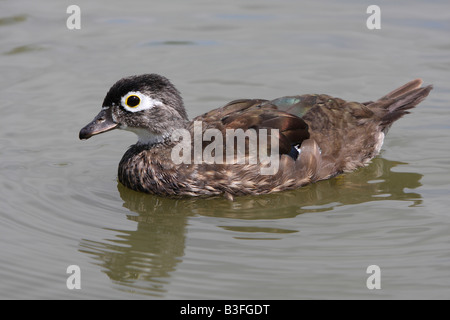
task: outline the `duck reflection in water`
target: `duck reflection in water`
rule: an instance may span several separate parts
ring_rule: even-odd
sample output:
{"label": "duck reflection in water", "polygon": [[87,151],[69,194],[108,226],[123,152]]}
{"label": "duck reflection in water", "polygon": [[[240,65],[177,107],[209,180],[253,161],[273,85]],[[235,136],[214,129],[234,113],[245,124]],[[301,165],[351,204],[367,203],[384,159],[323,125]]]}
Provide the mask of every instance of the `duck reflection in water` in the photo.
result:
{"label": "duck reflection in water", "polygon": [[[232,202],[222,197],[210,198],[187,198],[173,199],[150,195],[131,190],[118,183],[118,190],[123,201],[123,206],[131,211],[127,218],[137,223],[136,230],[117,230],[116,238],[102,241],[82,240],[80,244],[80,251],[89,254],[108,276],[113,281],[119,286],[119,290],[134,290],[146,294],[160,297],[164,295],[171,280],[171,274],[183,260],[186,244],[186,231],[189,219],[194,216],[206,216],[230,219],[230,225],[217,225],[230,232],[232,237],[243,239],[252,233],[265,234],[264,239],[282,239],[285,234],[290,234],[301,231],[287,228],[271,227],[267,220],[276,220],[295,217],[300,214],[329,211],[344,205],[356,205],[368,202],[383,200],[408,201],[413,206],[420,205],[422,201],[419,193],[408,191],[420,187],[421,174],[408,172],[395,172],[391,169],[405,164],[376,157],[368,167],[362,168],[354,172],[323,181],[295,190],[260,196],[248,196],[238,197]],[[254,226],[250,226],[249,220],[255,220]],[[261,227],[261,219],[264,220],[264,228]],[[224,224],[221,218],[219,223]],[[240,224],[244,219],[246,223]]]}

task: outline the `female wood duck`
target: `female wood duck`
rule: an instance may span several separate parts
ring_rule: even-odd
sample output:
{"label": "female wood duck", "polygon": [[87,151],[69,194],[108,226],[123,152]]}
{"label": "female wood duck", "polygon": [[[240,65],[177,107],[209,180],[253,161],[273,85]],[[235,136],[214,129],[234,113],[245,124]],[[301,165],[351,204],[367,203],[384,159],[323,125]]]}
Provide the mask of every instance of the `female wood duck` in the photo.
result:
{"label": "female wood duck", "polygon": [[[374,102],[349,102],[323,94],[303,95],[284,97],[273,100],[253,99],[236,100],[189,121],[179,92],[166,77],[155,74],[147,74],[122,78],[112,86],[105,98],[100,113],[79,134],[80,139],[87,139],[94,135],[117,128],[131,131],[137,134],[138,142],[129,148],[119,163],[118,180],[126,186],[137,191],[166,196],[200,196],[223,195],[230,199],[237,195],[263,194],[296,188],[346,172],[351,171],[366,164],[379,153],[385,136],[392,123],[406,114],[429,94],[432,86],[421,87],[423,80],[415,79]],[[194,135],[196,130],[206,133],[209,128],[224,135],[231,129],[253,130],[257,133],[268,132],[268,140],[275,137],[277,144],[263,151],[279,160],[273,174],[261,174],[261,170],[271,165],[261,157],[252,157],[247,138],[244,162],[228,161],[180,161],[172,156],[174,148],[180,147],[180,141],[174,138],[174,133],[183,130]],[[195,151],[199,151],[193,140],[188,156],[189,160],[194,159]],[[208,148],[207,139],[203,139],[200,148],[200,155]],[[211,154],[225,154],[224,148],[215,148]]]}

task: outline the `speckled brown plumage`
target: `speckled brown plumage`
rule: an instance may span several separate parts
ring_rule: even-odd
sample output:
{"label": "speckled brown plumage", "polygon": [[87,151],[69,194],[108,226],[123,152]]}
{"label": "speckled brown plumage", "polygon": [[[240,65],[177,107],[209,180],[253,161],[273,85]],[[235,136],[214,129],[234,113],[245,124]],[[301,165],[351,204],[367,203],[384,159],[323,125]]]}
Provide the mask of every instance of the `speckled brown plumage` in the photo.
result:
{"label": "speckled brown plumage", "polygon": [[[118,179],[125,186],[138,191],[167,196],[201,196],[224,195],[231,199],[236,195],[263,194],[301,187],[312,182],[329,178],[344,172],[351,171],[366,164],[379,152],[385,135],[392,124],[424,99],[433,86],[421,87],[422,81],[418,79],[412,81],[374,102],[359,103],[346,101],[323,94],[284,97],[270,101],[261,99],[245,99],[237,100],[188,121],[181,98],[175,88],[166,78],[156,75],[145,75],[122,79],[110,91],[105,99],[102,111],[92,122],[80,131],[80,138],[86,139],[93,135],[119,127],[138,133],[140,141],[128,149],[119,164]],[[263,163],[250,164],[248,160],[243,164],[209,163],[175,164],[171,158],[172,149],[178,143],[169,137],[174,130],[182,128],[194,133],[194,121],[201,121],[203,131],[213,128],[218,130],[225,135],[226,129],[254,129],[257,133],[262,129],[279,129],[279,167],[274,175],[261,175],[260,170]],[[121,105],[121,100],[130,91],[143,93],[158,101],[147,110],[136,112]]]}

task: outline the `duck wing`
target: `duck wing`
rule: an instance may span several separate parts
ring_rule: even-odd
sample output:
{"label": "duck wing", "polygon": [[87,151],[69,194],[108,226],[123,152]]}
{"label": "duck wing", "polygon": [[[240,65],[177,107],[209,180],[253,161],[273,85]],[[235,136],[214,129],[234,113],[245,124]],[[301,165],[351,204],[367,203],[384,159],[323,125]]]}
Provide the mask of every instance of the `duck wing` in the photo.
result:
{"label": "duck wing", "polygon": [[303,141],[309,138],[308,126],[304,120],[297,116],[279,109],[276,105],[269,101],[261,99],[239,99],[231,102],[221,108],[213,110],[200,116],[195,118],[194,121],[202,121],[204,130],[211,128],[220,130],[225,138],[227,130],[237,130],[241,129],[245,132],[248,130],[254,130],[259,137],[260,130],[263,129],[267,130],[267,141],[270,141],[272,133],[277,135],[279,143],[279,154],[291,154],[293,146],[300,146]]}

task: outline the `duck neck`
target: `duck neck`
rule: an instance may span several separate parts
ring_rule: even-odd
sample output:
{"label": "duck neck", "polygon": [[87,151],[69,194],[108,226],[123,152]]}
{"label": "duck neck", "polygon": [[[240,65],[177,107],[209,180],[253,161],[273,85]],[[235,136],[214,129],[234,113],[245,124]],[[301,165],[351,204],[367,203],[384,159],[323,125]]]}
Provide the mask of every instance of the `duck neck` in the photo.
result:
{"label": "duck neck", "polygon": [[125,129],[134,133],[138,136],[138,140],[136,144],[141,146],[143,145],[150,146],[162,144],[170,144],[172,141],[172,135],[175,130],[182,129],[187,129],[189,125],[189,120],[179,120],[166,127],[165,130],[160,130],[159,132],[155,132],[147,128],[133,128],[129,127]]}

